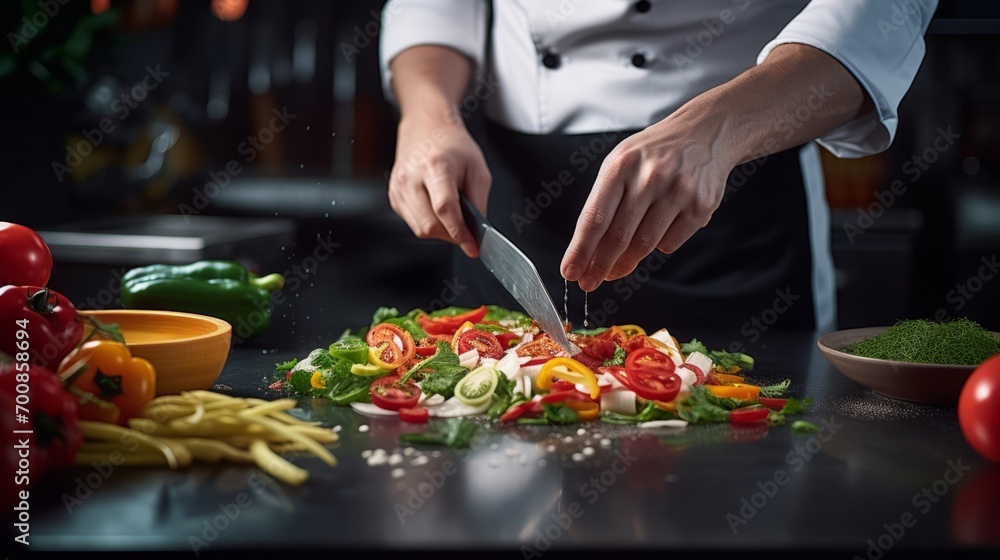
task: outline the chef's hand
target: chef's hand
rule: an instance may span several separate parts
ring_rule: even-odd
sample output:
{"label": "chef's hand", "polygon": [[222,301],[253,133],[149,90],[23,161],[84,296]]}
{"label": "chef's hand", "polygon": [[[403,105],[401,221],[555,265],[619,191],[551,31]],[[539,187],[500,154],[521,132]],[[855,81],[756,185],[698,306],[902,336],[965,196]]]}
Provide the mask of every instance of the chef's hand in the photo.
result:
{"label": "chef's hand", "polygon": [[472,62],[462,54],[447,47],[432,45],[417,45],[398,54],[391,63],[393,90],[399,102],[401,118],[398,130],[396,157],[390,176],[388,193],[391,207],[407,224],[417,237],[441,239],[459,245],[468,257],[478,257],[478,245],[464,221],[459,200],[459,193],[464,193],[485,216],[489,190],[492,179],[481,150],[469,134],[459,113],[458,106],[469,84]]}
{"label": "chef's hand", "polygon": [[632,272],[640,261],[655,249],[671,254],[710,220],[712,214],[720,205],[732,163],[728,158],[720,156],[724,149],[719,140],[692,134],[691,130],[675,126],[669,118],[624,140],[605,159],[579,219],[574,236],[563,259],[562,272],[566,279],[579,282],[580,289],[592,292],[602,281],[620,278]]}
{"label": "chef's hand", "polygon": [[470,257],[478,256],[478,246],[463,218],[458,193],[463,192],[477,208],[485,214],[489,191],[492,179],[481,150],[469,134],[461,122],[437,122],[419,118],[414,121],[405,118],[400,122],[395,161],[389,179],[389,200],[393,209],[407,224],[417,237],[440,239],[456,244]]}
{"label": "chef's hand", "polygon": [[783,44],[771,51],[766,60],[727,83],[697,96],[665,119],[626,139],[604,159],[560,268],[565,279],[578,282],[581,289],[592,292],[604,281],[618,279],[632,272],[641,260],[655,249],[671,254],[707,223],[721,203],[729,173],[737,165],[808,142],[874,110],[871,99],[852,74],[841,63],[820,49],[800,44]]}

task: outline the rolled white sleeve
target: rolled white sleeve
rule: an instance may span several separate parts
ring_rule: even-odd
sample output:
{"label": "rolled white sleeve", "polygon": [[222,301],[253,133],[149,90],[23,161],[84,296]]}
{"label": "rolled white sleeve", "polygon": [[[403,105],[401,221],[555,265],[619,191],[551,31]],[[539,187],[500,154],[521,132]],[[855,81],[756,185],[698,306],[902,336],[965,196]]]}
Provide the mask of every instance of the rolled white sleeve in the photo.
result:
{"label": "rolled white sleeve", "polygon": [[380,60],[384,92],[387,98],[394,100],[391,85],[390,63],[402,51],[417,45],[438,45],[452,48],[470,58],[474,62],[473,77],[481,72],[485,54],[486,0],[389,0],[384,7],[381,16],[380,49]]}
{"label": "rolled white sleeve", "polygon": [[818,143],[838,157],[861,157],[880,152],[888,148],[894,138],[898,122],[897,108],[902,98],[909,88],[924,57],[925,47],[923,38],[937,5],[937,0],[813,0],[759,53],[757,63],[761,63],[776,46],[789,43],[801,43],[823,50],[841,62],[856,78],[873,100],[876,112],[858,118],[818,139]]}

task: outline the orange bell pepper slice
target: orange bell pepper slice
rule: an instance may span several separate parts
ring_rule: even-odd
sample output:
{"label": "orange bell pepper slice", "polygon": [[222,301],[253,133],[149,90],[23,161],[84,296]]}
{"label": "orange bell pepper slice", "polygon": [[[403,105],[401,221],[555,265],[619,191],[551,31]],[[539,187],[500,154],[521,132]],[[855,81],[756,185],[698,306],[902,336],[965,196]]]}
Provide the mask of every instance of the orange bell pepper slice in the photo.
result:
{"label": "orange bell pepper slice", "polygon": [[732,398],[750,401],[758,401],[761,387],[747,384],[737,383],[732,385],[705,385],[706,389],[715,396],[722,398]]}
{"label": "orange bell pepper slice", "polygon": [[715,377],[723,383],[730,384],[744,383],[745,379],[744,377],[736,375],[724,373],[715,373]]}
{"label": "orange bell pepper slice", "polygon": [[572,399],[567,399],[564,404],[577,412],[578,416],[581,421],[591,421],[598,418],[600,407],[597,402],[589,401],[585,402]]}

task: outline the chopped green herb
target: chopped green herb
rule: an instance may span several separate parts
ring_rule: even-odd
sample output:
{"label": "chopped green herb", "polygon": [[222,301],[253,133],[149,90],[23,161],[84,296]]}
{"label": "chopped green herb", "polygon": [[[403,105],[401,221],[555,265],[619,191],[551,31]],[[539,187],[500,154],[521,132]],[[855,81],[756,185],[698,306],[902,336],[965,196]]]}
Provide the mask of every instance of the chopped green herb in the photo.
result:
{"label": "chopped green herb", "polygon": [[808,421],[802,420],[798,420],[793,423],[791,427],[794,432],[803,433],[814,433],[819,431],[819,428],[814,424]]}
{"label": "chopped green herb", "polygon": [[445,445],[454,449],[469,448],[479,427],[476,423],[462,418],[448,418],[439,429],[405,434],[400,435],[400,440],[405,443],[416,444]]}
{"label": "chopped green herb", "polygon": [[784,397],[788,394],[791,381],[790,379],[786,379],[777,384],[769,386],[764,386],[760,388],[760,396],[770,398],[780,398]]}
{"label": "chopped green herb", "polygon": [[977,323],[966,318],[959,318],[946,323],[941,323],[925,320],[908,320],[900,321],[882,333],[844,348],[844,353],[871,358],[916,363],[959,365],[979,365],[987,359],[1000,353],[1000,340]]}
{"label": "chopped green herb", "polygon": [[623,366],[625,362],[626,357],[626,353],[624,349],[619,345],[615,344],[615,348],[613,356],[603,362],[602,366]]}
{"label": "chopped green herb", "polygon": [[698,339],[694,338],[689,342],[681,344],[681,352],[685,354],[690,354],[694,352],[699,352],[709,357],[715,365],[727,370],[737,367],[746,370],[752,370],[755,363],[753,358],[749,355],[737,352],[730,352],[723,350],[710,350],[701,342]]}

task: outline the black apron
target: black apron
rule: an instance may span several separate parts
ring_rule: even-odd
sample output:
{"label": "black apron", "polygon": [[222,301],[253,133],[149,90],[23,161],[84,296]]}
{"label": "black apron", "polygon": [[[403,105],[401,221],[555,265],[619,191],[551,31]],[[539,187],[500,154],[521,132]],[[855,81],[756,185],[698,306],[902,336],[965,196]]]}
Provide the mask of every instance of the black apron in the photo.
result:
{"label": "black apron", "polygon": [[[748,338],[771,328],[815,328],[812,286],[812,260],[805,191],[797,147],[738,167],[730,175],[725,199],[708,224],[669,257],[656,249],[629,277],[605,283],[587,296],[588,327],[635,323],[648,330],[666,327],[688,337],[698,328],[733,330]],[[558,269],[603,159],[615,145],[635,131],[612,131],[596,134],[523,134],[488,121],[478,138],[493,177],[487,218],[533,261],[559,311],[563,308],[564,281]],[[458,304],[470,306],[493,303],[520,310],[519,305],[478,259],[468,259],[456,247],[452,262],[460,294]],[[575,328],[584,326],[584,293],[572,282],[569,287],[568,317]]]}

